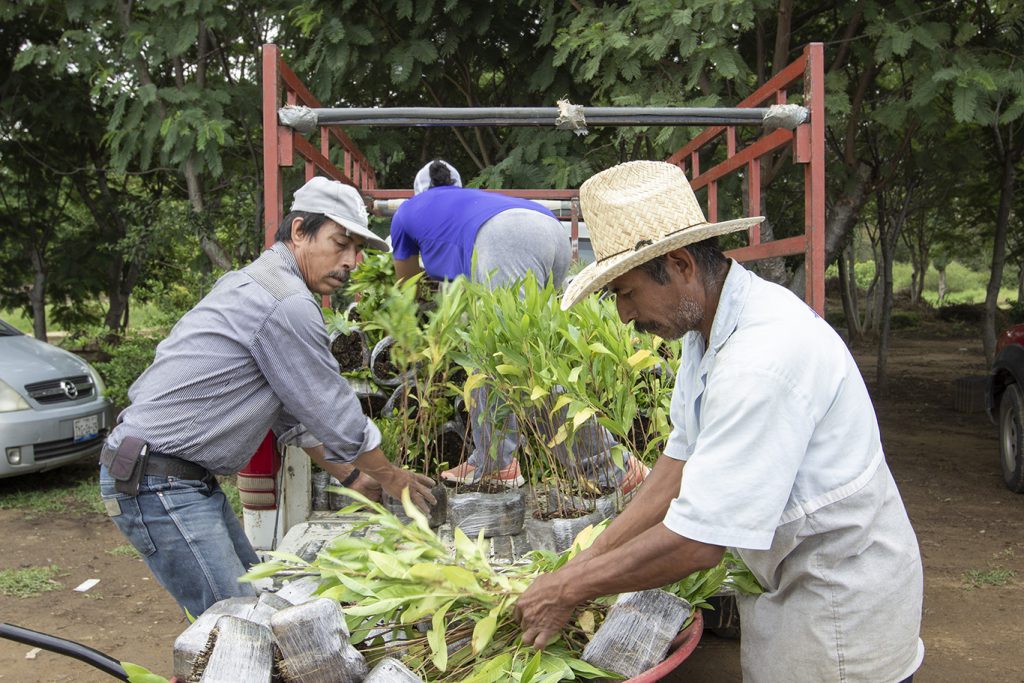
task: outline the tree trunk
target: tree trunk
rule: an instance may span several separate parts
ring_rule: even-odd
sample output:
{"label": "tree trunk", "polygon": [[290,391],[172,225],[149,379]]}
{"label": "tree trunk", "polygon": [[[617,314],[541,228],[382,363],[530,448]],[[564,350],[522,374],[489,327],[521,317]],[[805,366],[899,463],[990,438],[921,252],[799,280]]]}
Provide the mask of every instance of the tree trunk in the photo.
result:
{"label": "tree trunk", "polygon": [[947,292],[946,269],[945,265],[940,266],[936,265],[938,276],[937,292],[938,292],[937,306],[940,307],[944,304],[944,298]]}
{"label": "tree trunk", "polygon": [[891,326],[891,317],[894,301],[894,286],[893,269],[896,250],[903,227],[906,223],[910,210],[914,193],[914,180],[909,179],[898,214],[894,216],[887,215],[887,203],[880,192],[877,200],[882,264],[882,280],[879,347],[876,370],[876,383],[879,396],[886,396],[889,389],[887,367]]}
{"label": "tree trunk", "polygon": [[[826,222],[825,237],[825,265],[832,263],[847,243],[849,235],[856,224],[862,209],[869,197],[871,169],[867,164],[859,164],[854,174],[846,184],[842,195],[833,205]],[[803,298],[806,284],[805,264],[801,262],[790,281],[789,288],[799,296]]]}
{"label": "tree trunk", "polygon": [[31,249],[30,254],[33,270],[33,281],[29,295],[33,318],[33,334],[35,338],[44,342],[48,341],[45,304],[45,292],[47,275],[45,263],[40,252],[36,249]]}
{"label": "tree trunk", "polygon": [[193,157],[190,156],[185,162],[184,171],[189,198],[193,213],[200,223],[199,234],[201,247],[214,266],[222,270],[230,270],[232,266],[231,259],[221,245],[207,233],[205,222],[205,208],[202,190]]}
{"label": "tree trunk", "polygon": [[1011,209],[1013,205],[1015,186],[1015,163],[1017,155],[1006,153],[1002,161],[1002,176],[1000,186],[1000,199],[995,229],[990,277],[986,293],[983,338],[983,345],[988,365],[994,362],[996,338],[996,315],[999,292],[1001,286],[1006,254],[1006,238]]}
{"label": "tree trunk", "polygon": [[848,335],[848,345],[852,347],[860,342],[863,336],[863,331],[857,299],[857,287],[854,266],[853,268],[852,249],[848,249],[838,258],[838,265],[842,302]]}

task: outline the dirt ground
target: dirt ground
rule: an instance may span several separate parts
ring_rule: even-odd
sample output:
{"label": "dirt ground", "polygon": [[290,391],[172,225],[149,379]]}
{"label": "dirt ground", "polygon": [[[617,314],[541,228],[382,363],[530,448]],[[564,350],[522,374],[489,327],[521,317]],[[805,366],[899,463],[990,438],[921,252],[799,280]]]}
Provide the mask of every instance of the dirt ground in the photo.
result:
{"label": "dirt ground", "polygon": [[[1024,623],[1024,496],[1009,493],[1002,484],[998,460],[996,432],[984,413],[962,414],[952,409],[952,379],[986,373],[980,342],[970,339],[921,339],[908,334],[894,340],[890,363],[893,380],[890,396],[875,400],[888,459],[919,537],[925,568],[925,600],[922,633],[926,648],[925,662],[914,681],[945,683],[969,681],[1024,681],[1024,663],[1018,655]],[[164,675],[170,675],[173,640],[187,624],[171,599],[162,591],[139,560],[108,553],[124,542],[110,522],[98,514],[44,515],[28,521],[20,511],[0,510],[3,545],[0,569],[57,564],[61,568],[63,589],[31,598],[0,597],[1,620],[74,640],[121,659],[136,662]],[[29,659],[29,646],[0,639],[0,682],[64,681],[108,681],[112,679],[77,661],[43,651]],[[696,652],[678,670],[671,680],[716,683],[740,680],[738,642],[706,635]],[[1017,573],[1004,585],[968,586],[969,572],[983,573],[1003,568]],[[857,354],[866,377],[874,378],[875,356],[870,349]],[[85,594],[71,590],[89,577],[101,581]],[[13,484],[0,480],[0,492]]]}

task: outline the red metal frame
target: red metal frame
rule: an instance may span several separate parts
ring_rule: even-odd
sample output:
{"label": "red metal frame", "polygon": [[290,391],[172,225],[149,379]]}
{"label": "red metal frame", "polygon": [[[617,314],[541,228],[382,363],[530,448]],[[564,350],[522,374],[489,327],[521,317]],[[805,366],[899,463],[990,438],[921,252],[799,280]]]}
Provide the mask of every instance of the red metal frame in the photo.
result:
{"label": "red metal frame", "polygon": [[[748,229],[748,246],[729,251],[729,255],[741,261],[752,261],[779,256],[804,254],[806,281],[805,300],[820,315],[824,314],[825,157],[824,66],[823,43],[813,43],[805,47],[801,57],[785,68],[737,106],[752,107],[788,103],[787,88],[802,79],[804,105],[810,112],[810,120],[792,131],[781,129],[765,134],[741,149],[737,149],[735,126],[717,126],[708,128],[666,160],[687,171],[694,190],[707,189],[707,219],[712,222],[718,221],[718,182],[729,174],[746,172],[748,216],[759,215],[761,200],[761,158],[788,145],[793,145],[794,161],[804,165],[805,205],[805,222],[803,235],[761,243],[759,226]],[[708,169],[700,169],[699,156],[701,150],[718,143],[721,135],[726,136],[726,159]]]}
{"label": "red metal frame", "polygon": [[[825,220],[824,59],[822,43],[811,43],[799,57],[737,106],[747,108],[788,103],[787,88],[802,80],[804,105],[810,112],[810,120],[793,131],[780,129],[765,134],[741,148],[737,148],[736,126],[716,126],[708,128],[667,159],[687,171],[694,189],[707,189],[707,220],[718,221],[718,183],[732,173],[746,173],[748,215],[759,215],[761,199],[761,159],[791,144],[795,162],[804,165],[805,203],[804,235],[761,243],[759,227],[748,230],[748,245],[728,252],[740,261],[753,261],[778,256],[803,254],[806,262],[806,301],[818,314],[824,315],[824,232]],[[352,140],[336,126],[324,126],[319,129],[319,149],[291,128],[278,124],[277,109],[284,104],[301,104],[315,109],[322,106],[283,61],[275,44],[263,46],[264,210],[265,244],[269,247],[283,214],[283,167],[293,167],[297,155],[304,163],[306,181],[319,173],[357,187],[368,200],[406,198],[412,195],[411,189],[378,189],[373,168]],[[574,256],[577,252],[579,211],[578,190],[498,190],[507,195],[532,199],[548,199],[570,201],[571,236]],[[700,150],[717,143],[723,134],[726,142],[726,159],[703,171],[699,162]],[[332,142],[342,150],[342,168],[336,167],[329,158]]]}

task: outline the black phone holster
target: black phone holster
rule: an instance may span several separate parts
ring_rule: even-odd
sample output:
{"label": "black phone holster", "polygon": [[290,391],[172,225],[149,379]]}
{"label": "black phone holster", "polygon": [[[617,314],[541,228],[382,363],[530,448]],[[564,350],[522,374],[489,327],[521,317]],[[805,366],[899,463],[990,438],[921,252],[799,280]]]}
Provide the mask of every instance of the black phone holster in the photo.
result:
{"label": "black phone holster", "polygon": [[141,479],[145,475],[148,458],[148,443],[137,437],[125,436],[111,458],[108,451],[104,452],[105,459],[109,458],[109,462],[104,462],[115,481],[115,488],[117,492],[133,497],[138,495]]}

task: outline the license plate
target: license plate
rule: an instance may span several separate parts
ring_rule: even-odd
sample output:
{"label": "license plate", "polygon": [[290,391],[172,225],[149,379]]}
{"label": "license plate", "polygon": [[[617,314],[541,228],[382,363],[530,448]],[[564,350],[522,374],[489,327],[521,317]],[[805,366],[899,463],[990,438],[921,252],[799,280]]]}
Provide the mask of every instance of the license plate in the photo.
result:
{"label": "license plate", "polygon": [[73,423],[74,435],[73,441],[76,443],[94,438],[99,434],[99,415],[94,415],[86,417],[75,419]]}

